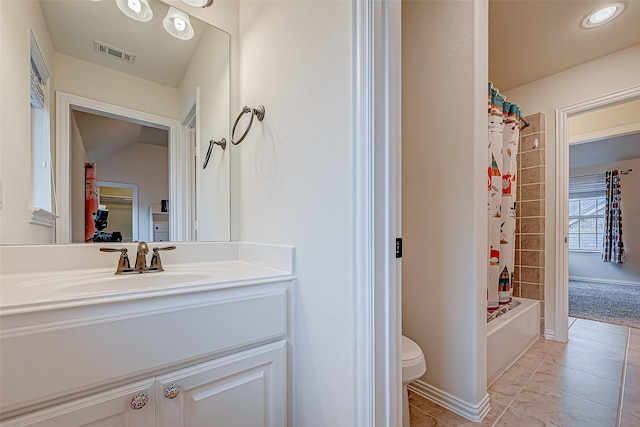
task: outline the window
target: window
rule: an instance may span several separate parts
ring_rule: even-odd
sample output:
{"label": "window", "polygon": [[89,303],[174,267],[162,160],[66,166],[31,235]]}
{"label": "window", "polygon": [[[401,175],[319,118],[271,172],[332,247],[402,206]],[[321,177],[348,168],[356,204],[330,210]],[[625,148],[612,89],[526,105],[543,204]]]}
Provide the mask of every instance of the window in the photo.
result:
{"label": "window", "polygon": [[601,252],[603,245],[605,218],[606,181],[603,173],[570,177],[569,182],[569,251],[588,251]]}
{"label": "window", "polygon": [[569,250],[586,251],[602,251],[603,242],[605,217],[605,197],[588,197],[586,198],[575,198],[569,200]]}
{"label": "window", "polygon": [[32,214],[31,223],[49,226],[53,226],[55,217],[54,212],[55,197],[54,193],[51,148],[50,111],[49,86],[48,84],[49,74],[33,34],[31,34],[30,80],[31,128],[32,179],[32,205],[31,210]]}

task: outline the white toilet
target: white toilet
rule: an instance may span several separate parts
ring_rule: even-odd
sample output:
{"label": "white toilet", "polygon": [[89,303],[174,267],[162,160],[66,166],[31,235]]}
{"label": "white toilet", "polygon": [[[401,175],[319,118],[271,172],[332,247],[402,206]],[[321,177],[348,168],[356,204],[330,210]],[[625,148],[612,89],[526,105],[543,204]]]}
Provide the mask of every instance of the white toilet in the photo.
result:
{"label": "white toilet", "polygon": [[407,385],[421,377],[426,371],[426,362],[421,348],[412,340],[402,335],[402,382],[403,404],[403,427],[410,427],[409,414],[409,409]]}

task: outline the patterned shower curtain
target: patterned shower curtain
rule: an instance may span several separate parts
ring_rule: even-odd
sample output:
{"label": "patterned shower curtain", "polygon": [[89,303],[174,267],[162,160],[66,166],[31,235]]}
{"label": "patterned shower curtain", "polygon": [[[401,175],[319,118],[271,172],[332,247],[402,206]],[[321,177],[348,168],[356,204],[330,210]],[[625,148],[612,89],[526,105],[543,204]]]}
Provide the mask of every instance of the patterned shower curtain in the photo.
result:
{"label": "patterned shower curtain", "polygon": [[606,171],[606,199],[605,222],[605,232],[602,259],[605,262],[624,263],[625,259],[624,245],[622,239],[622,213],[620,205],[621,201],[620,182],[620,174],[618,170]]}
{"label": "patterned shower curtain", "polygon": [[513,275],[515,260],[515,230],[516,208],[517,157],[519,140],[519,125],[520,111],[517,105],[509,103],[489,82],[488,101],[489,124],[488,129],[488,251],[489,257],[487,294],[488,302],[488,320],[509,310],[511,306]]}
{"label": "patterned shower curtain", "polygon": [[91,242],[95,232],[97,230],[95,226],[94,219],[98,209],[98,203],[96,170],[95,163],[87,162],[85,165],[85,242]]}

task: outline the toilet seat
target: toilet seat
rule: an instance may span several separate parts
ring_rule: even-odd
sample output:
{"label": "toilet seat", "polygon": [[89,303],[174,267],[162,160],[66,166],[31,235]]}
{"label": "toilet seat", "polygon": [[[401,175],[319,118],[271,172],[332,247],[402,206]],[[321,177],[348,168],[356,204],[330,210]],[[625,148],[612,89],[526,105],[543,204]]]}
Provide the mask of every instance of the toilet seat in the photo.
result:
{"label": "toilet seat", "polygon": [[421,377],[426,370],[426,362],[421,348],[413,341],[403,335],[402,338],[402,379],[403,383],[409,383]]}

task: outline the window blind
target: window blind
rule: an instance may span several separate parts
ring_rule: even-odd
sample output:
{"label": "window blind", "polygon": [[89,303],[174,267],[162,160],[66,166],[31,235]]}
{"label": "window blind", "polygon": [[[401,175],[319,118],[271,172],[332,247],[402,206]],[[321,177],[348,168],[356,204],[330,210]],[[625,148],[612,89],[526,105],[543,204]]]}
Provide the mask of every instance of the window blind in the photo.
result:
{"label": "window blind", "polygon": [[38,108],[44,108],[46,104],[46,95],[45,86],[49,77],[49,73],[33,33],[32,32],[30,43],[30,70],[31,74],[30,81],[30,91],[31,105]]}
{"label": "window blind", "polygon": [[605,173],[597,174],[572,177],[569,178],[569,198],[571,199],[595,197],[604,197],[606,193]]}
{"label": "window blind", "polygon": [[38,108],[44,108],[45,104],[45,96],[44,85],[33,60],[31,60],[30,93],[31,105]]}

